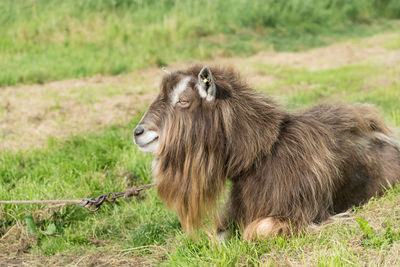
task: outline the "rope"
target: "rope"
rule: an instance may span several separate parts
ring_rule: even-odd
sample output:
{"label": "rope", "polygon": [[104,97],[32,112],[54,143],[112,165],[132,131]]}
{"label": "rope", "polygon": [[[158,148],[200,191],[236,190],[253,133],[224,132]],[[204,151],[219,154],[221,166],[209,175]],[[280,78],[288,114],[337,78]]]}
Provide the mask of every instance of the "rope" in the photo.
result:
{"label": "rope", "polygon": [[0,200],[0,204],[78,204],[83,207],[87,208],[90,211],[97,211],[104,202],[113,202],[117,199],[123,197],[128,198],[133,196],[138,197],[141,191],[152,187],[157,184],[153,183],[152,184],[148,184],[140,186],[136,188],[129,188],[125,191],[116,193],[110,192],[106,194],[102,194],[94,198],[87,198],[71,200],[16,200],[18,201],[10,200],[8,201]]}
{"label": "rope", "polygon": [[80,204],[84,201],[81,199],[82,200],[75,199],[77,200],[28,200],[8,201],[4,201],[0,200],[0,204]]}

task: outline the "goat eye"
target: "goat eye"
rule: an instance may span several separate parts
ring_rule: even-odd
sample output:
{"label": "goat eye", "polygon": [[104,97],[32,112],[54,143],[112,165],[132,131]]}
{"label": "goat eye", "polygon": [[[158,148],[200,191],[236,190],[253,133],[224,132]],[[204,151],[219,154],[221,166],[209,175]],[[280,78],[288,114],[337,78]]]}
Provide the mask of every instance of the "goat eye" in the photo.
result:
{"label": "goat eye", "polygon": [[183,107],[185,107],[189,106],[190,102],[186,100],[182,99],[179,99],[178,104]]}

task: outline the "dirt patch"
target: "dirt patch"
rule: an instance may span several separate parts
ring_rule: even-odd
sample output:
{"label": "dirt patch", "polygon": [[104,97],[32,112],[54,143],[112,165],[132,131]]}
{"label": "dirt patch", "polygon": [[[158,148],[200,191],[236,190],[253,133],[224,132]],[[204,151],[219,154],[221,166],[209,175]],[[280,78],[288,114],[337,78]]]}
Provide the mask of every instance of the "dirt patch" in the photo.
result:
{"label": "dirt patch", "polygon": [[[99,240],[90,240],[103,248],[97,248],[96,252],[92,251],[82,251],[66,254],[59,253],[54,255],[46,256],[38,256],[30,253],[29,248],[37,246],[38,240],[36,234],[28,233],[23,225],[15,224],[0,238],[0,267],[35,266],[150,266],[155,265],[156,260],[161,261],[163,256],[164,251],[159,250],[157,246],[146,248],[148,252],[152,252],[152,257],[144,257],[133,254],[129,249],[118,251],[109,246],[107,247],[105,241]],[[137,252],[137,250],[132,251]]]}
{"label": "dirt patch", "polygon": [[[151,68],[133,73],[110,77],[96,76],[91,78],[81,79],[75,79],[53,82],[42,85],[29,85],[0,88],[0,149],[13,150],[42,146],[50,136],[62,138],[77,132],[93,132],[109,125],[123,124],[132,119],[149,104],[157,92],[160,80],[163,74],[159,68]],[[362,62],[371,62],[393,67],[400,65],[400,50],[386,50],[381,44],[386,40],[392,39],[398,35],[391,34],[377,36],[359,41],[351,41],[335,44],[330,46],[297,53],[279,53],[272,51],[263,52],[248,58],[223,58],[204,63],[209,64],[232,65],[236,67],[248,81],[252,85],[258,88],[270,85],[277,81],[276,77],[261,72],[255,65],[259,63],[275,66],[285,65],[291,67],[304,68],[312,71],[339,67],[350,64],[356,64]],[[196,62],[175,63],[167,68],[171,71],[185,67]]]}
{"label": "dirt patch", "polygon": [[363,39],[362,40],[348,41],[306,51],[302,52],[287,52],[277,53],[273,51],[262,52],[254,56],[250,60],[255,63],[258,62],[262,62],[273,65],[288,65],[292,67],[303,68],[311,71],[315,71],[341,67],[347,65],[370,61],[375,62],[377,57],[386,59],[392,59],[394,56],[399,55],[398,51],[389,51],[382,47],[382,42],[393,38],[397,34],[385,34]]}
{"label": "dirt patch", "polygon": [[22,253],[17,255],[2,257],[0,254],[0,267],[35,266],[139,266],[152,266],[156,263],[145,258],[130,256],[111,255],[108,253],[89,253],[81,255],[80,254],[60,254],[44,257],[39,257],[26,253]]}
{"label": "dirt patch", "polygon": [[137,115],[139,111],[143,110],[155,95],[157,90],[160,73],[150,69],[147,73],[141,72],[113,77],[96,77],[80,80],[69,80],[40,85],[35,85],[15,87],[0,88],[0,149],[21,149],[41,146],[49,136],[58,137],[64,137],[76,132],[88,132],[95,131],[107,125],[124,123]]}
{"label": "dirt patch", "polygon": [[14,255],[26,252],[31,246],[37,245],[37,236],[34,234],[29,234],[21,224],[17,223],[7,230],[7,232],[1,237],[0,242],[0,258],[3,257]]}

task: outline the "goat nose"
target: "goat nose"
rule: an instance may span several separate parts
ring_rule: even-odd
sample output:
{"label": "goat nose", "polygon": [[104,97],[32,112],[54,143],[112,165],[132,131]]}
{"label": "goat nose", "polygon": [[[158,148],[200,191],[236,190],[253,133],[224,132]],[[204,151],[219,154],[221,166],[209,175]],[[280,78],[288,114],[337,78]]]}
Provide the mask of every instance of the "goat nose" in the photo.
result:
{"label": "goat nose", "polygon": [[138,125],[135,129],[134,131],[134,135],[137,136],[141,135],[144,131],[144,128],[142,126]]}

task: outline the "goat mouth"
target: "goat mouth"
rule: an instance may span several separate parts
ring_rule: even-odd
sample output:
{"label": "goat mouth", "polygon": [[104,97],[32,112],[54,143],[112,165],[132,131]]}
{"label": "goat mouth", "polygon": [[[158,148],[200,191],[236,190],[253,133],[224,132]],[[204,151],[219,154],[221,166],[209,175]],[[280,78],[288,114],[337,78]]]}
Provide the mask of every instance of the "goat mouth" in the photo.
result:
{"label": "goat mouth", "polygon": [[150,153],[154,153],[156,150],[158,146],[158,142],[159,136],[157,132],[153,131],[148,131],[144,133],[139,135],[134,136],[133,140],[134,142],[142,152]]}
{"label": "goat mouth", "polygon": [[135,142],[138,146],[144,148],[158,141],[159,137],[157,136],[150,141],[146,143],[142,144],[141,144],[137,142]]}
{"label": "goat mouth", "polygon": [[142,146],[147,146],[157,141],[158,141],[159,137],[158,136],[154,138],[154,139],[147,143]]}
{"label": "goat mouth", "polygon": [[140,144],[136,143],[138,146],[139,150],[146,153],[155,153],[156,149],[157,151],[158,143],[158,136],[156,136],[150,141],[144,144]]}

